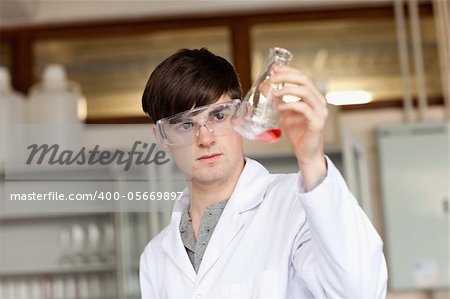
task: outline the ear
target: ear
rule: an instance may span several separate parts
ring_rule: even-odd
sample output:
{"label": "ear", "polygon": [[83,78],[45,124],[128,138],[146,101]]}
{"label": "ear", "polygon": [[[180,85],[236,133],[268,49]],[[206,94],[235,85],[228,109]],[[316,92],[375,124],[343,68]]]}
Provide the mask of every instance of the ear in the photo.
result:
{"label": "ear", "polygon": [[165,144],[158,131],[156,125],[153,125],[152,131],[155,138],[155,139],[162,150],[166,152],[170,153],[169,147]]}

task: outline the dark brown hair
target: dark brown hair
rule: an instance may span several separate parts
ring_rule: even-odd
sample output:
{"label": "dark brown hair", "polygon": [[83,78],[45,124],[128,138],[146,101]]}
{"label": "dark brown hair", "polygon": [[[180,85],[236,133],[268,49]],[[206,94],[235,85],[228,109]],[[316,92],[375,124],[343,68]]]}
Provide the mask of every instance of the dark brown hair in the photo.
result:
{"label": "dark brown hair", "polygon": [[233,66],[225,59],[219,56],[215,55],[205,48],[191,50],[187,49],[182,49],[166,59],[157,66],[148,79],[142,98],[142,107],[145,113],[149,115],[154,123],[160,119],[192,108],[209,104],[216,102],[223,94],[229,95],[232,99],[241,98],[241,86],[236,72]]}

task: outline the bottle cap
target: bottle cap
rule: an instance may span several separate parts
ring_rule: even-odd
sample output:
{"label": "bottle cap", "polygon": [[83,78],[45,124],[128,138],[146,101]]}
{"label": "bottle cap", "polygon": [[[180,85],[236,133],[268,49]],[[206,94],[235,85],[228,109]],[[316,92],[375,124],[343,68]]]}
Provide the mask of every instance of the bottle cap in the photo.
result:
{"label": "bottle cap", "polygon": [[47,66],[44,70],[43,75],[43,84],[45,89],[50,90],[63,90],[66,88],[67,84],[67,75],[65,70],[62,65],[56,64],[52,64]]}

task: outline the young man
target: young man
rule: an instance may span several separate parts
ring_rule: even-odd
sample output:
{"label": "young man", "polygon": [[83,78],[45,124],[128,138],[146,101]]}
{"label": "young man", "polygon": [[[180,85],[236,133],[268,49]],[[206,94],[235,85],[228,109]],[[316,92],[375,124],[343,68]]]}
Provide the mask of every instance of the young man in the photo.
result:
{"label": "young man", "polygon": [[170,224],[149,243],[142,254],[140,264],[140,278],[142,298],[257,298],[262,297],[285,298],[337,298],[354,299],[385,298],[387,274],[380,238],[346,186],[345,182],[332,163],[324,154],[324,126],[327,115],[326,100],[302,72],[290,67],[276,67],[271,81],[289,83],[274,95],[280,99],[287,95],[301,97],[302,101],[278,104],[281,126],[292,144],[298,163],[299,173],[271,175],[259,162],[243,157],[242,138],[232,128],[231,120],[240,103],[241,94],[240,85],[234,68],[224,59],[204,49],[196,50],[181,50],[161,63],[150,76],[142,98],[143,110],[157,123],[153,132],[173,158],[190,182],[180,201],[176,202]]}

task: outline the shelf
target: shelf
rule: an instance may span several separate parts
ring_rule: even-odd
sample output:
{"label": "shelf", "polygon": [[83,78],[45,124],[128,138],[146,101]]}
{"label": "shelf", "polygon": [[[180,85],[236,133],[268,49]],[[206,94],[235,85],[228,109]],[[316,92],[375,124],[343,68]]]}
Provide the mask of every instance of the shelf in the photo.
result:
{"label": "shelf", "polygon": [[81,265],[62,265],[50,267],[44,267],[20,269],[0,269],[0,277],[11,276],[24,276],[47,275],[73,274],[83,273],[104,272],[110,272],[116,270],[116,266],[113,264],[82,265]]}
{"label": "shelf", "polygon": [[62,212],[64,213],[58,212],[53,213],[49,212],[35,212],[37,213],[30,212],[25,213],[0,213],[0,221],[21,220],[28,220],[51,219],[67,218],[74,217],[83,217],[100,216],[104,216],[111,215],[113,212]]}

